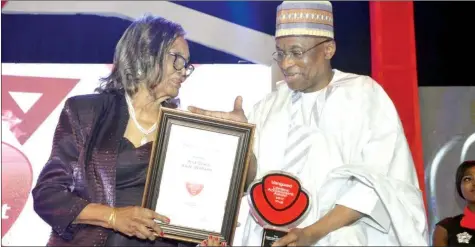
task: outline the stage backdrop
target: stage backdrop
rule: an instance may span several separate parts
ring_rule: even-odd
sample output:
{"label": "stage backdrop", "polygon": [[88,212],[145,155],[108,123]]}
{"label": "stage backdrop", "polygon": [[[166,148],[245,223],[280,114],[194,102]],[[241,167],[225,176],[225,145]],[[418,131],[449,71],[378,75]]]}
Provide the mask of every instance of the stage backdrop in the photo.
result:
{"label": "stage backdrop", "polygon": [[[71,96],[92,93],[98,83],[99,78],[106,75],[112,66],[100,64],[2,64],[2,202],[2,246],[44,246],[49,236],[51,229],[33,210],[31,191],[41,170],[48,159],[50,154],[53,134],[65,99]],[[244,98],[243,107],[247,112],[258,100],[271,91],[271,70],[269,66],[248,64],[226,65],[214,64],[212,65],[195,65],[195,71],[182,86],[179,97],[181,101],[181,108],[185,110],[188,105],[192,105],[217,110],[231,110],[236,96],[240,95]]]}
{"label": "stage backdrop", "polygon": [[[2,63],[45,63],[111,63],[115,44],[131,20],[148,12],[181,23],[186,30],[192,56],[191,61],[197,64],[220,63],[255,63],[269,66],[273,63],[270,55],[274,50],[275,15],[277,6],[282,1],[180,1],[176,2],[156,1],[28,1],[2,1],[2,34],[9,39],[2,39]],[[420,181],[423,180],[420,140],[418,125],[417,98],[414,62],[412,33],[412,6],[410,2],[400,5],[396,3],[362,2],[346,2],[332,1],[335,18],[335,35],[338,45],[338,51],[332,61],[334,67],[344,71],[374,76],[383,86],[393,100],[401,116],[409,143],[413,152]],[[411,90],[401,94],[401,82]],[[394,31],[405,34],[394,38]],[[30,124],[22,123],[24,127],[33,128]],[[371,4],[371,32],[370,36],[370,9]],[[372,62],[371,55],[379,59]],[[401,46],[405,52],[393,52],[400,51]],[[405,99],[410,94],[410,100]]]}

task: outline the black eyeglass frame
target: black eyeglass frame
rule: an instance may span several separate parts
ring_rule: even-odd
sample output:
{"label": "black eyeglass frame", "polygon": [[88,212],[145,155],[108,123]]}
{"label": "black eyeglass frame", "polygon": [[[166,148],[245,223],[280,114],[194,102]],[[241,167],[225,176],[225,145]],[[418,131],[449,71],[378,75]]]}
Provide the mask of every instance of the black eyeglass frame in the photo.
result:
{"label": "black eyeglass frame", "polygon": [[292,59],[301,60],[307,52],[315,48],[324,43],[332,41],[334,39],[327,39],[323,41],[322,41],[307,49],[303,51],[292,51],[288,52],[281,51],[277,51],[272,54],[273,59],[277,62],[279,63],[283,61],[288,55],[290,59]]}
{"label": "black eyeglass frame", "polygon": [[[168,54],[174,57],[173,66],[176,71],[181,71],[184,67],[185,69],[185,76],[188,77],[192,74],[195,68],[194,67],[194,66],[181,55],[176,53],[170,52]],[[181,60],[183,62],[178,62]]]}

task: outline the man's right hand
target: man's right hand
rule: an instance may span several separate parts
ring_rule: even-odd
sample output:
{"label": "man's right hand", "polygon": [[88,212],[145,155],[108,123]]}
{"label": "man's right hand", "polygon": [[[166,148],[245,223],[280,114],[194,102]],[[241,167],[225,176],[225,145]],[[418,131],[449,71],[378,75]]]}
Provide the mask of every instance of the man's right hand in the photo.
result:
{"label": "man's right hand", "polygon": [[234,107],[233,111],[229,112],[217,111],[211,111],[202,109],[197,107],[191,106],[188,107],[188,110],[193,113],[209,116],[218,118],[247,123],[248,121],[242,108],[242,101],[243,101],[241,96],[237,96],[234,103]]}

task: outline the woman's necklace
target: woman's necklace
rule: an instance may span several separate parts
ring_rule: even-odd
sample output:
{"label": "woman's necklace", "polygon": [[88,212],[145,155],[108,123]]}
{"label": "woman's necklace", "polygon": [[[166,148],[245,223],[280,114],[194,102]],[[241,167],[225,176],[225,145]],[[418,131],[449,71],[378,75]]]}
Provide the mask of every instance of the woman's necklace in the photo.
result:
{"label": "woman's necklace", "polygon": [[128,105],[129,113],[132,119],[136,126],[143,135],[143,136],[140,143],[142,145],[146,144],[148,140],[147,136],[154,131],[157,127],[157,122],[150,128],[147,130],[146,130],[137,122],[135,111],[130,98],[127,93],[125,94],[127,105]]}

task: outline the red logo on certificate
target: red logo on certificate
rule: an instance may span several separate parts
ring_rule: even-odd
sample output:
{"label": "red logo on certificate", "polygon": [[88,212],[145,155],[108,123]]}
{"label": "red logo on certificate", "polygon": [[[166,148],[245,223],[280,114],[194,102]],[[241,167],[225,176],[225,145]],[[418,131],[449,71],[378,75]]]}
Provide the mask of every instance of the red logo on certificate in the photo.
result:
{"label": "red logo on certificate", "polygon": [[298,224],[298,221],[303,219],[309,208],[310,203],[308,194],[303,188],[302,189],[299,180],[290,174],[279,172],[266,174],[260,181],[255,182],[250,186],[248,195],[250,200],[251,207],[254,211],[254,215],[259,217],[268,225],[277,227],[281,227]]}
{"label": "red logo on certificate", "polygon": [[203,184],[197,184],[186,182],[186,188],[189,194],[193,196],[195,196],[199,194],[202,190],[204,186]]}

